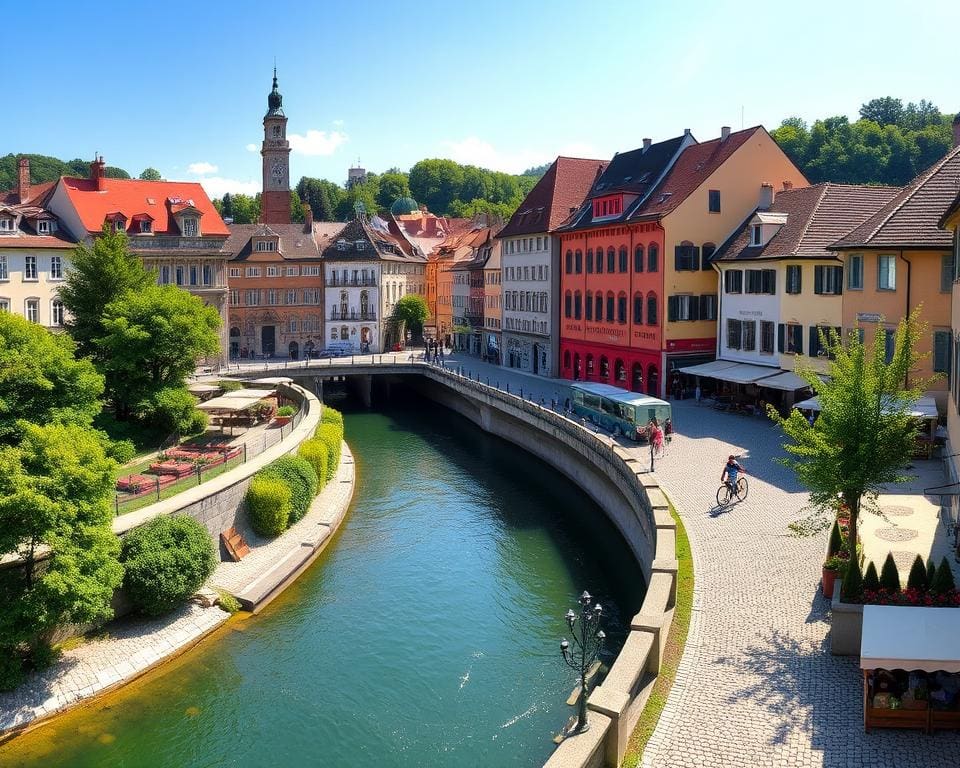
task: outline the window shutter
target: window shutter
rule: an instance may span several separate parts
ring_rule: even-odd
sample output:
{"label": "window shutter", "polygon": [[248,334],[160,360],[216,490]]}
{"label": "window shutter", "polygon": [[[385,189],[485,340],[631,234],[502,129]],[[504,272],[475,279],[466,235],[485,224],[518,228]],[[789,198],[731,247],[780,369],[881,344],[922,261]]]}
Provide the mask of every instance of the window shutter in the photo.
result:
{"label": "window shutter", "polygon": [[835,279],[835,293],[838,295],[842,295],[843,291],[843,270],[842,266],[832,267],[834,271]]}
{"label": "window shutter", "polygon": [[710,307],[710,302],[709,304],[710,296],[708,295],[701,295],[699,298],[699,317],[704,320],[715,319],[711,316]]}
{"label": "window shutter", "polygon": [[819,353],[819,330],[817,326],[810,326],[809,331],[809,357],[816,357]]}
{"label": "window shutter", "polygon": [[731,293],[732,276],[732,272],[728,270],[724,272],[724,289],[726,293]]}
{"label": "window shutter", "polygon": [[786,349],[786,345],[785,340],[786,329],[785,324],[779,322],[778,327],[778,353],[785,353]]}
{"label": "window shutter", "polygon": [[815,268],[815,283],[814,290],[815,294],[823,294],[824,286],[824,267],[818,264]]}
{"label": "window shutter", "polygon": [[692,296],[689,298],[690,314],[689,320],[696,321],[700,319],[700,314],[699,310],[700,308],[698,298],[697,296]]}
{"label": "window shutter", "polygon": [[670,296],[668,299],[668,321],[672,322],[677,320],[678,308],[678,297],[674,296]]}
{"label": "window shutter", "polygon": [[684,246],[679,245],[675,247],[675,268],[677,271],[681,271],[685,269],[685,267],[683,263],[684,259]]}
{"label": "window shutter", "polygon": [[710,269],[710,263],[716,248],[709,245],[704,245],[701,250],[701,268],[704,272]]}
{"label": "window shutter", "polygon": [[795,354],[803,354],[802,326],[798,325],[793,327],[794,339]]}
{"label": "window shutter", "polygon": [[694,271],[698,271],[700,268],[700,248],[697,246],[688,246],[688,258],[689,268]]}

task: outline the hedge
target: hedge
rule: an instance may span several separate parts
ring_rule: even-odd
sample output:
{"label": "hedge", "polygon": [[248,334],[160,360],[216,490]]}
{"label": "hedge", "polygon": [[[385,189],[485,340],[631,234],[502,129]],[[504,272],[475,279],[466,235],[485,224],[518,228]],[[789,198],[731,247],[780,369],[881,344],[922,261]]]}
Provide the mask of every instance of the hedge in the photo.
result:
{"label": "hedge", "polygon": [[341,443],[343,439],[343,426],[330,422],[319,424],[315,434],[315,439],[318,439],[326,446],[328,454],[326,478],[328,482],[335,476],[339,463],[341,451]]}
{"label": "hedge", "polygon": [[310,505],[318,490],[319,481],[313,466],[305,459],[299,456],[287,455],[280,458],[257,473],[258,476],[269,477],[283,481],[289,488],[291,495],[290,502],[291,506],[287,526],[303,518],[309,509]]}
{"label": "hedge", "polygon": [[121,561],[125,569],[124,586],[134,606],[145,615],[155,616],[168,612],[195,593],[212,573],[216,565],[216,554],[209,533],[200,523],[184,514],[168,517],[159,517],[130,532],[122,541]]}
{"label": "hedge", "polygon": [[335,409],[327,405],[323,405],[321,413],[321,423],[331,423],[339,425],[342,430],[344,422],[342,413]]}
{"label": "hedge", "polygon": [[318,478],[318,493],[327,480],[328,451],[325,443],[317,438],[312,438],[302,443],[298,452],[298,455],[310,463],[314,470]]}
{"label": "hedge", "polygon": [[248,514],[251,526],[258,534],[268,537],[275,537],[286,529],[290,517],[292,493],[286,482],[278,478],[265,476],[259,473],[251,479],[246,496]]}

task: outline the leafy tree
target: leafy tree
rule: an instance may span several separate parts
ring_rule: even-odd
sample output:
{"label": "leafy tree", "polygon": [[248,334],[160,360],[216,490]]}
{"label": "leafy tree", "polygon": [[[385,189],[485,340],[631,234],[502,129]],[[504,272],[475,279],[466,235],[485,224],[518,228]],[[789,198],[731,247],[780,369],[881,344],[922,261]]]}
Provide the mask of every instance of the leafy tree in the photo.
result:
{"label": "leafy tree", "polygon": [[376,198],[377,204],[384,209],[389,209],[393,202],[402,197],[411,197],[408,174],[395,171],[389,171],[379,176],[379,186]]}
{"label": "leafy tree", "polygon": [[453,201],[459,197],[459,193],[464,181],[464,171],[462,166],[452,160],[440,159],[427,159],[416,163],[411,169],[409,175],[409,184],[412,195],[419,202],[427,205],[429,210],[439,213],[448,211]]}
{"label": "leafy tree", "polygon": [[186,376],[194,371],[199,358],[218,353],[220,318],[215,308],[204,305],[202,300],[175,286],[152,285],[137,292],[128,292],[105,307],[103,323],[104,333],[96,342],[106,379],[106,388],[118,419],[126,420],[133,416],[153,420],[167,406],[165,390],[182,388]]}
{"label": "leafy tree", "polygon": [[550,167],[552,163],[548,162],[541,165],[529,168],[523,172],[522,176],[528,177],[532,177],[535,179],[541,178],[547,171]]}
{"label": "leafy tree", "polygon": [[[49,643],[53,629],[62,623],[85,623],[110,618],[113,593],[122,580],[122,568],[117,559],[119,544],[111,529],[112,512],[109,503],[115,463],[106,456],[96,433],[79,426],[63,424],[36,425],[24,424],[21,445],[0,447],[0,552],[15,553],[25,562],[23,568],[6,568],[0,572],[0,659],[4,660],[1,685],[12,688],[18,681],[23,663],[37,664],[49,656]],[[41,567],[40,558],[49,551],[49,556]]]}
{"label": "leafy tree", "polygon": [[40,326],[12,313],[0,312],[0,444],[15,444],[23,437],[24,419],[37,423],[66,423],[89,427],[101,409],[100,399],[104,390],[104,380],[90,361],[74,359],[74,342],[66,334],[53,334]]}
{"label": "leafy tree", "polygon": [[[44,155],[24,153],[15,155],[10,154],[0,157],[0,189],[9,189],[17,187],[19,159],[24,156],[30,160],[30,174],[32,183],[37,184],[56,180],[63,176],[73,176],[86,177],[89,173],[89,161],[78,159],[66,162],[54,157]],[[108,166],[106,175],[112,178],[129,178],[129,174],[122,169]]]}
{"label": "leafy tree", "polygon": [[260,198],[259,194],[254,197],[239,193],[232,195],[231,203],[231,207],[233,222],[237,224],[250,224],[255,223],[259,220],[260,214]]}
{"label": "leafy tree", "polygon": [[158,181],[162,179],[160,172],[154,168],[149,167],[143,170],[139,176],[139,180],[143,180]]}
{"label": "leafy tree", "polygon": [[429,309],[426,300],[422,296],[415,294],[407,294],[399,299],[394,306],[392,315],[395,320],[402,323],[415,335],[422,333],[423,324],[429,316]]}
{"label": "leafy tree", "polygon": [[228,218],[233,218],[232,195],[228,192],[224,193],[219,211],[222,217]]}
{"label": "leafy tree", "polygon": [[886,590],[896,592],[900,590],[900,582],[899,573],[895,562],[893,558],[892,553],[888,552],[881,569],[880,576],[880,586]]}
{"label": "leafy tree", "polygon": [[337,210],[345,194],[345,190],[337,184],[324,179],[318,179],[306,177],[302,177],[298,183],[296,189],[302,201],[310,205],[315,221],[337,221]]}
{"label": "leafy tree", "polygon": [[[843,577],[842,586],[842,595],[849,600],[854,601],[860,600],[866,587],[864,577],[857,557],[850,557],[847,569]],[[867,569],[873,567],[873,577],[876,578],[876,570],[871,561]]]}
{"label": "leafy tree", "polygon": [[128,172],[121,168],[112,166],[105,166],[104,171],[104,176],[107,178],[122,179],[129,179],[131,178]]}
{"label": "leafy tree", "polygon": [[508,221],[522,200],[517,200],[510,203],[496,203],[476,197],[467,204],[459,200],[455,200],[451,206],[450,215],[459,218],[475,218],[479,216],[486,216],[489,222]]}
{"label": "leafy tree", "polygon": [[296,190],[291,190],[290,199],[291,197],[291,221],[297,223],[304,222],[304,217],[303,204],[299,195]]}
{"label": "leafy tree", "polygon": [[[812,515],[790,527],[796,534],[805,534],[822,529],[830,523],[825,516],[835,513],[841,500],[850,510],[848,541],[857,542],[859,515],[863,509],[874,510],[876,497],[884,484],[907,481],[904,473],[913,451],[917,427],[909,415],[909,407],[921,394],[928,382],[909,378],[917,363],[913,340],[923,333],[916,312],[900,322],[895,335],[895,348],[891,362],[886,362],[884,335],[877,333],[871,347],[864,346],[856,332],[851,332],[845,341],[834,331],[820,339],[830,358],[825,382],[809,365],[797,365],[797,372],[814,390],[820,402],[820,415],[811,426],[799,411],[794,410],[785,419],[771,407],[768,412],[790,441],[783,446],[788,454],[781,462],[795,471],[800,482],[810,490]],[[860,572],[855,553],[851,553],[850,563]],[[844,584],[845,597],[849,580],[849,574]]]}
{"label": "leafy tree", "polygon": [[73,252],[71,269],[59,289],[59,295],[69,315],[66,325],[82,356],[96,355],[97,349],[94,340],[104,334],[103,317],[106,306],[129,291],[139,291],[154,283],[154,277],[143,266],[139,258],[129,251],[127,236],[121,232],[114,232],[106,225],[91,246],[82,242]]}
{"label": "leafy tree", "polygon": [[904,115],[904,110],[902,100],[891,97],[884,97],[874,99],[862,105],[859,111],[861,118],[882,125],[900,125]]}

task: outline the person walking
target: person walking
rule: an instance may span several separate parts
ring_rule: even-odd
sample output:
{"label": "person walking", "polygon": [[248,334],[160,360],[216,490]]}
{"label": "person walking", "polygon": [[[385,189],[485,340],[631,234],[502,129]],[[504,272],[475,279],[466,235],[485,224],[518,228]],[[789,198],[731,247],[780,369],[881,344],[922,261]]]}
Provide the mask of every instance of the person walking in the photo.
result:
{"label": "person walking", "polygon": [[696,405],[699,406],[701,405],[702,395],[702,391],[699,382],[698,382],[695,388],[695,397]]}

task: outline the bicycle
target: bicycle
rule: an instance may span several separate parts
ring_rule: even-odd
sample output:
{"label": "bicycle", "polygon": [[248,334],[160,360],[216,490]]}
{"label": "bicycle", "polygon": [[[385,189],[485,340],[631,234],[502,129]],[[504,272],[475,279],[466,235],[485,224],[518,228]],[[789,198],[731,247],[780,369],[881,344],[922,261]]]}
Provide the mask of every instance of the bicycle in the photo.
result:
{"label": "bicycle", "polygon": [[737,480],[735,488],[731,489],[729,483],[724,482],[718,489],[716,498],[718,506],[725,506],[729,504],[731,499],[735,497],[739,501],[743,501],[747,498],[749,487],[746,477],[741,474]]}

